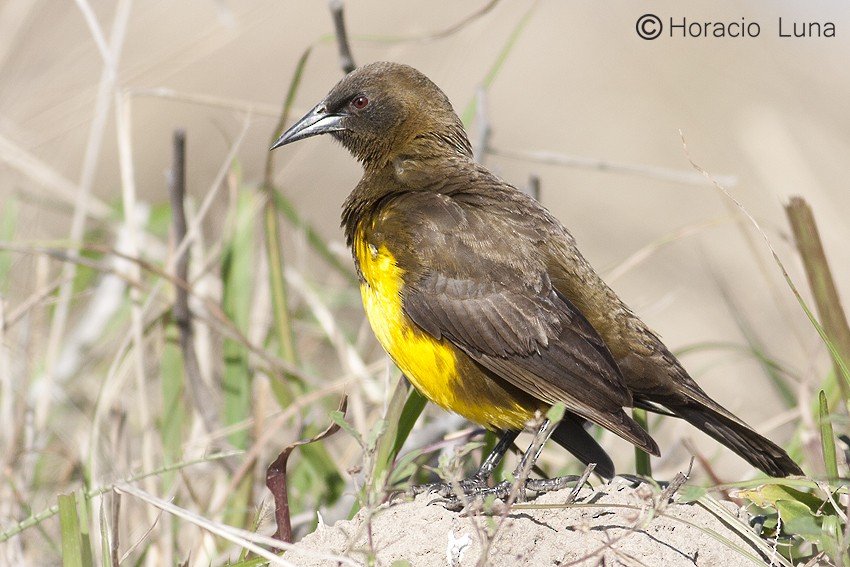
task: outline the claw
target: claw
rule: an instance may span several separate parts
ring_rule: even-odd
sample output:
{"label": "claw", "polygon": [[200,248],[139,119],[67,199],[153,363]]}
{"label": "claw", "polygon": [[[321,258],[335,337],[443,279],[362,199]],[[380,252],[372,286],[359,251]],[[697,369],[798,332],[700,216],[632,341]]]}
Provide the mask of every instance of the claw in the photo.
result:
{"label": "claw", "polygon": [[489,497],[507,501],[516,488],[517,495],[515,501],[523,503],[526,499],[526,491],[531,491],[537,495],[562,489],[581,480],[579,476],[564,476],[548,479],[526,479],[515,488],[515,484],[506,480],[489,487],[484,480],[474,477],[453,483],[435,483],[411,486],[406,493],[413,496],[425,493],[434,494],[439,497],[430,501],[428,505],[441,504],[448,510],[459,511],[471,505],[481,505]]}
{"label": "claw", "polygon": [[505,480],[492,487],[488,485],[488,480],[505,453],[519,433],[515,431],[506,432],[473,476],[459,481],[414,485],[408,489],[407,494],[413,496],[425,493],[432,493],[440,496],[429,504],[443,504],[448,510],[461,510],[468,506],[482,505],[487,497],[499,498],[504,502],[513,501],[524,502],[526,498],[526,489],[538,494],[563,489],[573,482],[578,485],[569,498],[574,499],[579,489],[587,480],[594,469],[595,465],[590,463],[581,477],[567,476],[548,479],[530,479],[526,476],[535,462],[543,444],[552,432],[551,423],[545,419],[538,431],[536,438],[542,438],[526,451],[514,473],[514,477],[521,479],[517,484]]}

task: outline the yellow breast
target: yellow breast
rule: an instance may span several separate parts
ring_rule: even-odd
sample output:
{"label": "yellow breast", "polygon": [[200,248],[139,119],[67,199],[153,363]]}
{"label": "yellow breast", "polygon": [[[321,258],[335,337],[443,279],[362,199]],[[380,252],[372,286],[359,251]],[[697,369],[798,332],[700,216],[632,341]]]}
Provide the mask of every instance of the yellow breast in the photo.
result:
{"label": "yellow breast", "polygon": [[360,234],[354,241],[354,250],[363,278],[360,288],[366,314],[377,339],[399,368],[420,392],[433,402],[447,409],[454,407],[451,383],[456,377],[456,361],[454,353],[450,347],[415,329],[402,309],[403,270],[398,267],[393,256],[383,244],[378,248],[365,242]]}
{"label": "yellow breast", "polygon": [[366,313],[376,338],[397,366],[411,382],[426,398],[447,410],[458,413],[476,423],[500,429],[521,429],[537,408],[517,399],[516,392],[486,376],[462,353],[443,340],[438,340],[415,327],[403,310],[402,297],[404,270],[398,266],[394,257],[384,244],[376,246],[364,240],[362,232],[358,232],[353,241],[354,254],[363,278],[360,288]]}

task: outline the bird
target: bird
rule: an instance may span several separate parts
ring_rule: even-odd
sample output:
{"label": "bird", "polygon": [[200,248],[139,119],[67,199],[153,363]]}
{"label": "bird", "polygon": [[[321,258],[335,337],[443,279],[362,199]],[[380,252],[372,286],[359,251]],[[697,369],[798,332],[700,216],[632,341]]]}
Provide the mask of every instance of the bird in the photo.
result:
{"label": "bird", "polygon": [[558,403],[565,409],[563,419],[545,434],[608,480],[616,474],[612,459],[585,427],[590,422],[603,427],[652,455],[661,455],[656,441],[625,410],[634,407],[682,418],[741,456],[744,460],[773,478],[804,474],[786,452],[708,396],[656,334],[607,285],[580,252],[570,231],[535,199],[495,175],[474,159],[469,138],[447,95],[423,73],[403,63],[373,62],[349,72],[325,97],[274,142],[270,150],[310,137],[329,133],[362,164],[363,175],[342,206],[342,230],[352,252],[365,311],[376,338],[410,383],[431,402],[503,436],[465,490],[478,491],[528,421]]}

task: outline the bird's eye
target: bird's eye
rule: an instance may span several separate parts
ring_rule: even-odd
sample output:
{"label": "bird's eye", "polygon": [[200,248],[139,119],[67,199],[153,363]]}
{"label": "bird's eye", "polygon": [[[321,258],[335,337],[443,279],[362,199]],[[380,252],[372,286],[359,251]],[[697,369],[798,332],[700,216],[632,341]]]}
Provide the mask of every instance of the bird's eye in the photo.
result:
{"label": "bird's eye", "polygon": [[367,97],[361,95],[356,97],[352,100],[351,104],[355,109],[360,110],[364,109],[369,103],[369,101]]}

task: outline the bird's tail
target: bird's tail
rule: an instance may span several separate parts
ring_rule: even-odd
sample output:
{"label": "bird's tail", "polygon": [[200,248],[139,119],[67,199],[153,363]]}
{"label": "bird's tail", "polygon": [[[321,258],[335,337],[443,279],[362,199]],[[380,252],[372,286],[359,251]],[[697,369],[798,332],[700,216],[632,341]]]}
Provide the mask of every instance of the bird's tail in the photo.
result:
{"label": "bird's tail", "polygon": [[563,447],[586,465],[592,463],[596,464],[594,472],[607,480],[615,477],[615,469],[612,461],[606,452],[591,435],[585,427],[586,421],[574,414],[567,412],[552,434],[551,439]]}
{"label": "bird's tail", "polygon": [[781,447],[759,434],[742,422],[717,411],[707,406],[692,401],[676,407],[665,404],[673,413],[689,422],[735,452],[745,460],[772,477],[785,477],[791,475],[802,475],[803,471],[798,466]]}

